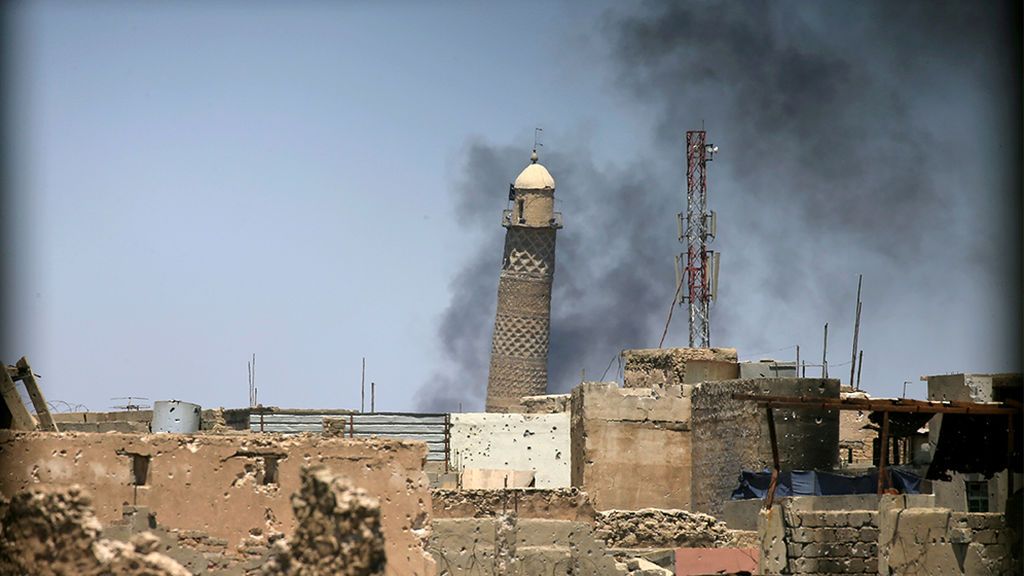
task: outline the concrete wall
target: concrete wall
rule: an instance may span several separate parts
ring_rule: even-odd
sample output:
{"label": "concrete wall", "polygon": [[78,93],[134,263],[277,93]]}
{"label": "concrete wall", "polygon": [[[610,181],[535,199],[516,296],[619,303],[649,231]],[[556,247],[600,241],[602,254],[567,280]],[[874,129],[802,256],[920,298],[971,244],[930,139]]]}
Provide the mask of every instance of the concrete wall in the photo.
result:
{"label": "concrete wall", "polygon": [[743,379],[766,378],[795,378],[799,376],[795,362],[779,362],[772,360],[760,360],[760,361],[739,362],[739,374],[738,378]]}
{"label": "concrete wall", "polygon": [[467,413],[451,415],[451,465],[459,470],[475,468],[499,470],[526,470],[535,472],[535,488],[569,487],[571,482],[570,469],[570,418],[567,412],[548,414],[533,414]]}
{"label": "concrete wall", "polygon": [[877,545],[879,532],[878,525],[878,497],[799,497],[782,499],[769,511],[761,511],[759,530],[761,541],[761,574],[876,574],[878,569]]}
{"label": "concrete wall", "polygon": [[[835,380],[779,378],[775,379],[736,380],[698,384],[692,388],[692,505],[689,509],[715,515],[722,513],[722,504],[729,499],[742,470],[759,470],[771,466],[771,451],[765,410],[753,402],[732,400],[733,393],[838,398],[840,384]],[[778,409],[774,411],[781,467],[786,470],[831,469],[836,462],[839,428],[837,411]]]}
{"label": "concrete wall", "polygon": [[994,513],[957,513],[945,508],[918,507],[908,506],[903,496],[884,496],[880,504],[878,554],[878,574],[885,575],[896,574],[910,576],[940,574],[952,575],[1021,574],[1021,542],[1019,528],[1007,522],[1005,515]]}
{"label": "concrete wall", "polygon": [[711,348],[707,349],[685,348],[660,348],[624,350],[623,387],[630,388],[640,388],[659,387],[738,378],[739,374],[736,350],[728,348]]}
{"label": "concrete wall", "polygon": [[0,433],[0,492],[6,496],[36,485],[80,485],[91,493],[98,520],[105,524],[121,519],[124,503],[143,506],[156,513],[160,525],[169,529],[198,530],[227,541],[228,548],[235,549],[252,530],[292,532],[295,522],[289,497],[300,488],[299,470],[305,465],[323,463],[380,499],[383,530],[387,545],[388,575],[434,574],[434,562],[425,549],[431,511],[431,500],[423,465],[427,447],[417,442],[328,438],[317,436],[182,435],[160,434],[147,435],[68,433],[14,433],[3,429]]}
{"label": "concrete wall", "polygon": [[616,509],[667,508],[690,509],[691,450],[689,385],[651,388],[619,388],[613,383],[584,383],[573,389],[571,443],[572,485],[581,488],[590,495],[596,508],[600,510]]}

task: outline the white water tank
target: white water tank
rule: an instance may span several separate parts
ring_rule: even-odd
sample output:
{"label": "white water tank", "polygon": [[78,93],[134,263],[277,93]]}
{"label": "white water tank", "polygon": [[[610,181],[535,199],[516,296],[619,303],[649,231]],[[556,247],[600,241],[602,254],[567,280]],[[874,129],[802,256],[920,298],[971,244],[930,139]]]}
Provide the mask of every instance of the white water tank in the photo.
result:
{"label": "white water tank", "polygon": [[194,433],[199,430],[201,418],[201,406],[187,402],[175,400],[154,402],[151,429],[154,433],[162,432],[183,434]]}

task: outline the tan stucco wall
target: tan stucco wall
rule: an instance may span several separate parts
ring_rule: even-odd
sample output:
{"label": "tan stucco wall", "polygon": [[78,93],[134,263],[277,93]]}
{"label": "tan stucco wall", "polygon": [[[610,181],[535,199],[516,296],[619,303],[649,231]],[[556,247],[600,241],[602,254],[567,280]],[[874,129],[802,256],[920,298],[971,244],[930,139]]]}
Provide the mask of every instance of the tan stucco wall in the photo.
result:
{"label": "tan stucco wall", "polygon": [[619,388],[613,383],[584,383],[574,389],[572,399],[572,484],[588,492],[597,510],[655,508],[690,509],[691,451],[689,386],[673,386],[652,389]]}
{"label": "tan stucco wall", "polygon": [[[147,506],[156,513],[161,527],[202,530],[214,537],[227,539],[231,549],[253,528],[274,529],[290,535],[295,525],[289,497],[299,489],[301,466],[322,463],[380,499],[389,575],[434,574],[434,562],[424,549],[429,533],[431,502],[427,478],[422,469],[427,446],[416,442],[330,438],[303,435],[285,438],[266,435],[174,435],[164,434],[16,433],[0,430],[0,492],[6,496],[33,486],[79,484],[91,493],[98,518],[104,524],[121,519],[123,504]],[[263,455],[279,455],[277,484],[260,485],[259,461]],[[146,486],[131,486],[133,454],[151,457]]]}

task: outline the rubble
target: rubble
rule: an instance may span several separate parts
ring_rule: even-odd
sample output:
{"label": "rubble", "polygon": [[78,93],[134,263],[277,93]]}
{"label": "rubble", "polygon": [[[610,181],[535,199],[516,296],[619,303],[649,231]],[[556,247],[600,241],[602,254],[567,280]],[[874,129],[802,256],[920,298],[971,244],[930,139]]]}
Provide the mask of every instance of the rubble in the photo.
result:
{"label": "rubble", "polygon": [[376,576],[385,574],[386,561],[379,502],[361,489],[352,487],[346,480],[322,466],[303,469],[301,475],[301,491],[291,497],[297,524],[293,537],[275,542],[275,553],[262,571],[265,576]]}
{"label": "rubble", "polygon": [[682,510],[669,510],[648,508],[639,510],[611,510],[597,513],[595,518],[596,534],[612,548],[667,548],[690,547],[718,547],[730,545],[733,541],[733,537],[725,524],[710,515]]}
{"label": "rubble", "polygon": [[155,551],[156,538],[145,533],[137,535],[130,544],[101,538],[101,526],[91,507],[91,501],[78,486],[63,489],[43,491],[39,490],[21,491],[8,500],[0,495],[0,576],[20,576],[26,574],[37,576],[96,576],[114,574],[121,576],[191,576],[190,572],[175,561]]}

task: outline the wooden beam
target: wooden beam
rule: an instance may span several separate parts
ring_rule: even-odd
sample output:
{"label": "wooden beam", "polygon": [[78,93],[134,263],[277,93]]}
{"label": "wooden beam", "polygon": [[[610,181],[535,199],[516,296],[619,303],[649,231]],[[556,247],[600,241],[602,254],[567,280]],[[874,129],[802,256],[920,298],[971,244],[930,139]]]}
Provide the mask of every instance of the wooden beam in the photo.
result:
{"label": "wooden beam", "polygon": [[26,357],[22,356],[18,361],[16,365],[19,371],[19,375],[23,382],[34,407],[41,430],[47,431],[58,432],[58,428],[52,417],[44,396],[33,373]]}
{"label": "wooden beam", "polygon": [[905,399],[892,399],[836,398],[776,396],[741,394],[737,393],[732,395],[734,400],[753,401],[772,407],[798,407],[808,409],[847,410],[862,410],[884,412],[919,413],[942,413],[988,415],[1003,415],[1018,414],[1022,412],[1022,407],[1003,403],[939,402]]}
{"label": "wooden beam", "polygon": [[5,402],[12,416],[12,428],[16,430],[34,430],[36,427],[36,421],[28,411],[21,399],[14,382],[7,370],[3,370],[3,379],[0,383],[0,394]]}

